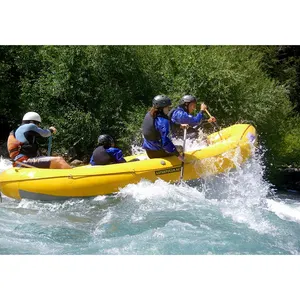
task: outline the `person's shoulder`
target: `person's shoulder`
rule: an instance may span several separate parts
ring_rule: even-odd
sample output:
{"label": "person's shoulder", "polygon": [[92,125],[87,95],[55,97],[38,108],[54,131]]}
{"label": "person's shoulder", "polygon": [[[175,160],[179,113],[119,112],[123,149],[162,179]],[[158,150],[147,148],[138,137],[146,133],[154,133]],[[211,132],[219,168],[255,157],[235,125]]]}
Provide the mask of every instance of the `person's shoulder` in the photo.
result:
{"label": "person's shoulder", "polygon": [[111,147],[107,149],[108,151],[113,152],[122,151],[120,148],[112,147]]}
{"label": "person's shoulder", "polygon": [[176,107],[174,111],[174,113],[184,113],[185,112],[183,108],[181,107]]}
{"label": "person's shoulder", "polygon": [[34,124],[32,123],[28,123],[26,124],[22,124],[16,129],[19,130],[25,130],[23,129],[28,130],[34,130],[38,127]]}
{"label": "person's shoulder", "polygon": [[20,126],[24,126],[24,128],[32,130],[34,130],[38,129],[38,126],[33,123],[30,123],[26,124]]}
{"label": "person's shoulder", "polygon": [[164,125],[169,124],[169,119],[161,116],[157,118],[159,122],[159,124]]}

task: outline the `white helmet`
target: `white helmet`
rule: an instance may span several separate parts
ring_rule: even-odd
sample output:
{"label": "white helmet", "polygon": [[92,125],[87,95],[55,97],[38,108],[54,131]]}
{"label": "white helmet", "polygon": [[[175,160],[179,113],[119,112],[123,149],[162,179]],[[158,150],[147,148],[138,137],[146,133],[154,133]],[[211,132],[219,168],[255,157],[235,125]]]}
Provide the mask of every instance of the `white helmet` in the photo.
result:
{"label": "white helmet", "polygon": [[39,114],[35,112],[28,112],[23,116],[23,120],[21,121],[34,121],[42,123],[41,122],[41,118]]}

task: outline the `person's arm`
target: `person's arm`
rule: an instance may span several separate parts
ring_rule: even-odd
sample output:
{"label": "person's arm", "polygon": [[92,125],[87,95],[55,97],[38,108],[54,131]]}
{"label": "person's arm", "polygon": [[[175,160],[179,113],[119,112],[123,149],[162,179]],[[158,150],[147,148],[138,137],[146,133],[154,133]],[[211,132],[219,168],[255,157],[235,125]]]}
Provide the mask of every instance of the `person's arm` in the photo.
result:
{"label": "person's arm", "polygon": [[169,121],[166,119],[162,118],[158,118],[154,121],[156,122],[156,127],[160,133],[161,137],[162,144],[162,148],[167,152],[170,153],[174,153],[174,155],[178,156],[180,155],[175,146],[172,142],[168,136],[169,134]]}
{"label": "person's arm", "polygon": [[204,118],[204,114],[201,112],[198,113],[195,117],[189,114],[183,110],[178,110],[174,112],[172,116],[171,121],[178,124],[187,124],[191,126],[194,126],[199,125],[200,121]]}
{"label": "person's arm", "polygon": [[52,131],[49,129],[43,129],[34,124],[30,124],[30,126],[28,126],[28,131],[31,131],[36,133],[36,136],[47,137],[51,136],[52,132],[54,132],[52,129]]}
{"label": "person's arm", "polygon": [[106,150],[107,152],[108,153],[114,157],[116,163],[125,163],[126,161],[123,156],[122,150],[117,148],[110,148]]}

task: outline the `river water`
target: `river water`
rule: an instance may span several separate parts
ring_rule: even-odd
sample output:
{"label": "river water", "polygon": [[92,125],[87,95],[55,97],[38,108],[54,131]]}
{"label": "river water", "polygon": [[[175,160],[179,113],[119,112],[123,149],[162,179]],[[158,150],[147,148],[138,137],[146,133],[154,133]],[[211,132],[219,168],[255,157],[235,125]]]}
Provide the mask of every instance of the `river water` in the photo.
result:
{"label": "river water", "polygon": [[[245,164],[228,173],[187,184],[175,185],[159,180],[154,183],[143,181],[137,184],[131,184],[122,189],[115,195],[94,197],[89,199],[72,199],[62,202],[46,202],[27,200],[16,201],[3,195],[0,205],[0,254],[51,254],[55,255],[90,254],[108,254],[112,255],[127,254],[178,254],[182,255],[191,254],[300,254],[300,194],[289,192],[278,192],[264,178],[264,166],[261,158],[257,155]],[[11,167],[10,161],[0,158],[0,172]]]}

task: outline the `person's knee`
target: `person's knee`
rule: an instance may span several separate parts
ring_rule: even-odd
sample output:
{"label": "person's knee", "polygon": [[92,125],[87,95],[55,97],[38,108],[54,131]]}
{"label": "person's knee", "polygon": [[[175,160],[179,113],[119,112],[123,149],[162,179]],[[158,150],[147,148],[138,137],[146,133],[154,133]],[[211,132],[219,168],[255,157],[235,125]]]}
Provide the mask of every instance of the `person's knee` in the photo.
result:
{"label": "person's knee", "polygon": [[71,168],[71,166],[69,166],[69,164],[65,161],[63,157],[59,156],[57,157],[53,157],[51,161],[51,168],[60,168],[62,169]]}
{"label": "person's knee", "polygon": [[61,164],[62,164],[66,161],[60,156],[59,156],[55,158],[56,162],[56,163]]}
{"label": "person's knee", "polygon": [[61,167],[64,168],[71,168],[71,166],[67,163],[63,157],[59,156],[58,159],[58,161]]}

